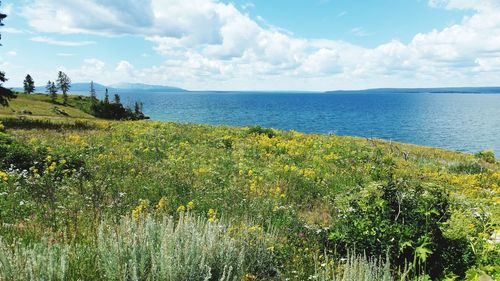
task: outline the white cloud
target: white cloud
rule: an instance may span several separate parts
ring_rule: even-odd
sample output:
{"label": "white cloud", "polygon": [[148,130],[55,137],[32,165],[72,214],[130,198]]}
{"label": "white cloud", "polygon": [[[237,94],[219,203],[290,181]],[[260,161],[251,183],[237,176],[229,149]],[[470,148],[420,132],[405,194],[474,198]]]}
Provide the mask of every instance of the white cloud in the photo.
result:
{"label": "white cloud", "polygon": [[133,76],[134,67],[130,62],[123,60],[121,61],[120,61],[115,69],[119,73],[127,75],[129,77]]}
{"label": "white cloud", "polygon": [[6,55],[11,57],[16,56],[17,56],[17,52],[15,51],[8,51],[6,54]]}
{"label": "white cloud", "polygon": [[70,47],[83,46],[91,45],[97,43],[94,41],[67,41],[59,40],[47,37],[39,36],[38,37],[34,37],[30,39],[31,41],[49,44],[49,45],[68,46]]}
{"label": "white cloud", "polygon": [[[42,32],[67,33],[82,33],[114,36],[126,34],[141,36],[155,44],[155,51],[166,58],[163,64],[144,69],[135,69],[129,61],[121,61],[114,70],[140,81],[166,84],[173,80],[192,88],[202,87],[242,88],[248,85],[252,87],[291,88],[327,89],[331,87],[355,88],[358,81],[365,86],[444,86],[456,83],[475,85],[479,83],[493,84],[499,82],[494,74],[500,74],[500,0],[429,0],[429,6],[451,9],[470,9],[474,14],[465,18],[459,23],[442,29],[418,34],[407,44],[394,40],[373,48],[366,48],[335,40],[310,39],[300,38],[286,31],[268,24],[263,20],[255,21],[232,5],[213,0],[34,0],[33,3],[23,8],[23,13],[32,28]],[[67,46],[80,46],[96,43],[88,41],[80,42],[61,41],[45,37],[35,37],[36,41]],[[360,27],[350,31],[359,36],[370,35]],[[118,76],[109,76],[110,80]]]}

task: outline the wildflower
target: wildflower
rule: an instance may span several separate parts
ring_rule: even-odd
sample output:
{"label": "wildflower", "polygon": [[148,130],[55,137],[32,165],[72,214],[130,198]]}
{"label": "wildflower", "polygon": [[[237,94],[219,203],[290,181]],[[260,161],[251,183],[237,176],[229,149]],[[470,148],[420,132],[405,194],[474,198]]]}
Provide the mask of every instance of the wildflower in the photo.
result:
{"label": "wildflower", "polygon": [[195,207],[195,205],[193,201],[191,201],[187,203],[187,210],[190,211],[194,209]]}
{"label": "wildflower", "polygon": [[180,213],[181,213],[186,211],[186,207],[183,205],[181,205],[177,208],[177,212]]}
{"label": "wildflower", "polygon": [[254,171],[250,169],[248,172],[248,176],[252,176],[254,173]]}
{"label": "wildflower", "polygon": [[166,209],[168,202],[167,198],[163,196],[164,197],[161,197],[158,203],[155,207],[157,211],[161,211]]}
{"label": "wildflower", "polygon": [[6,172],[2,171],[0,171],[0,179],[1,179],[6,182],[7,180],[8,182],[8,174]]}
{"label": "wildflower", "polygon": [[63,165],[67,163],[68,162],[64,159],[63,159],[59,161],[60,165]]}
{"label": "wildflower", "polygon": [[208,221],[211,222],[215,222],[216,218],[216,213],[214,209],[210,208],[207,213]]}
{"label": "wildflower", "polygon": [[149,205],[149,201],[147,200],[141,200],[143,199],[139,200],[139,204],[132,210],[132,214],[135,219],[137,219],[148,209]]}
{"label": "wildflower", "polygon": [[50,172],[54,172],[55,168],[56,170],[57,164],[56,162],[52,162],[50,166],[49,165],[48,169]]}
{"label": "wildflower", "polygon": [[251,273],[246,273],[244,277],[245,280],[257,280],[257,277]]}

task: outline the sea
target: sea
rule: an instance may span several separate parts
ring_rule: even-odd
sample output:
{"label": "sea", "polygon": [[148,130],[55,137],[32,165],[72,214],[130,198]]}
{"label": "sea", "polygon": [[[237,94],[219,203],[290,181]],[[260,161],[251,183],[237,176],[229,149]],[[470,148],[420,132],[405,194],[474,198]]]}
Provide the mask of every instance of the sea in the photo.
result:
{"label": "sea", "polygon": [[486,149],[493,149],[500,156],[500,94],[462,93],[425,93],[369,91],[360,93],[341,92],[327,93],[275,92],[120,92],[123,102],[130,105],[137,101],[143,102],[143,112],[153,120],[172,121],[183,123],[241,126],[259,125],[284,130],[294,130],[306,133],[333,134],[382,139],[473,153]]}

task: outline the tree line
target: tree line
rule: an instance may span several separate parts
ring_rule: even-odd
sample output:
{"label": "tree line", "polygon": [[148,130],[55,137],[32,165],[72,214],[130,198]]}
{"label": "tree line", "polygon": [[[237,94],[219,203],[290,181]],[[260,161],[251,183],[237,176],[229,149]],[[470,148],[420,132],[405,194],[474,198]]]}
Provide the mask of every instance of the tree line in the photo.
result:
{"label": "tree line", "polygon": [[120,96],[118,94],[114,94],[113,102],[109,100],[109,91],[106,87],[104,98],[103,100],[99,100],[97,96],[93,81],[91,81],[90,86],[89,94],[90,94],[91,105],[90,110],[92,115],[100,118],[118,120],[136,120],[147,119],[147,117],[143,114],[142,110],[143,106],[141,102],[135,102],[134,108],[127,107],[122,104]]}

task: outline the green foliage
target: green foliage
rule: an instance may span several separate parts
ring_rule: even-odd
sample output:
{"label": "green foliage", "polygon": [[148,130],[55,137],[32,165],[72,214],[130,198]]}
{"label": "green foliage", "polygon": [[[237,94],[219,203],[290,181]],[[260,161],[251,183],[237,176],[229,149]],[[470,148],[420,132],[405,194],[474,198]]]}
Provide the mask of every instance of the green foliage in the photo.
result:
{"label": "green foliage", "polygon": [[449,167],[449,171],[453,173],[464,174],[480,174],[488,170],[476,161],[471,161],[473,162],[467,161],[469,162],[462,162],[454,164]]}
{"label": "green foliage", "polygon": [[64,72],[60,71],[58,73],[57,84],[57,86],[62,92],[63,99],[63,103],[65,106],[68,102],[68,93],[71,87],[71,80]]}
{"label": "green foliage", "polygon": [[57,92],[58,90],[54,82],[52,82],[49,80],[46,86],[46,91],[50,96],[51,101],[52,103],[56,103],[57,97]]}
{"label": "green foliage", "polygon": [[[157,256],[171,242],[161,242],[163,234],[185,246],[164,252],[176,253],[179,268],[184,268],[184,274],[201,274],[206,271],[193,269],[191,261],[207,265],[214,269],[212,276],[220,276],[227,260],[212,253],[225,253],[232,258],[233,274],[239,270],[237,280],[307,280],[320,272],[327,256],[330,273],[358,276],[364,271],[370,277],[388,271],[395,280],[465,277],[475,271],[495,277],[500,248],[491,238],[498,229],[499,210],[497,201],[500,182],[500,165],[480,162],[472,155],[401,144],[345,137],[301,134],[297,132],[266,131],[219,126],[189,125],[161,122],[122,122],[87,119],[78,123],[73,119],[42,120],[13,118],[4,121],[9,135],[2,138],[5,145],[15,143],[21,145],[33,161],[27,170],[7,168],[18,157],[10,157],[0,174],[0,236],[8,246],[20,244],[26,250],[45,241],[69,247],[66,280],[101,280],[105,274],[156,272]],[[195,218],[193,227],[176,229],[177,220],[188,212]],[[478,170],[449,168],[461,163],[479,163],[488,169]],[[90,104],[90,98],[71,96],[69,101],[76,107]],[[348,251],[353,249],[366,255],[347,266]],[[389,260],[376,262],[371,257],[385,257],[387,253]],[[241,252],[243,259],[235,258],[232,248]],[[204,245],[205,253],[196,246],[209,241],[214,244]],[[49,99],[45,96],[30,95],[30,99]],[[101,245],[95,231],[101,227]],[[112,270],[121,265],[128,265],[127,269]],[[208,239],[211,230],[217,239]],[[195,236],[186,239],[187,232]],[[218,225],[217,231],[208,227]]]}
{"label": "green foliage", "polygon": [[115,120],[136,120],[147,119],[141,110],[139,106],[136,105],[134,110],[127,107],[125,107],[121,104],[119,95],[115,94],[113,103],[110,103],[108,97],[108,91],[106,94],[104,101],[99,101],[96,99],[91,98],[92,100],[90,111],[91,114],[99,118]]}
{"label": "green foliage", "polygon": [[30,94],[34,92],[35,90],[35,83],[32,77],[28,74],[23,82],[24,90],[24,91],[26,94]]}
{"label": "green foliage", "polygon": [[337,199],[339,218],[332,227],[334,229],[330,235],[330,239],[335,243],[337,251],[342,253],[354,247],[365,250],[369,255],[382,256],[387,250],[393,264],[400,267],[404,266],[407,261],[412,261],[412,265],[416,273],[427,272],[434,278],[440,276],[445,269],[460,275],[465,273],[464,269],[474,264],[472,250],[469,245],[458,240],[443,237],[440,227],[442,222],[446,221],[449,217],[449,197],[440,186],[412,181],[408,179],[400,178],[383,182],[373,182],[361,187],[358,191],[342,196]]}
{"label": "green foliage", "polygon": [[269,128],[262,128],[261,126],[257,125],[256,125],[248,128],[247,133],[250,135],[255,134],[259,134],[266,135],[270,138],[274,137],[275,133],[273,129]]}
{"label": "green foliage", "polygon": [[484,150],[482,151],[475,154],[475,155],[477,158],[482,160],[488,163],[494,163],[496,162],[495,155],[493,150]]}
{"label": "green foliage", "polygon": [[14,244],[10,246],[0,239],[0,280],[84,280],[123,280],[201,280],[241,280],[251,272],[253,276],[258,276],[260,280],[268,278],[265,271],[252,266],[260,263],[259,259],[271,254],[267,248],[273,238],[270,234],[260,237],[258,243],[249,244],[245,236],[235,236],[239,230],[218,222],[209,222],[205,219],[186,214],[182,214],[177,221],[171,217],[160,217],[156,219],[150,216],[145,216],[135,219],[129,217],[122,219],[118,226],[110,222],[103,221],[98,228],[96,244],[69,244],[44,240],[30,245]]}

